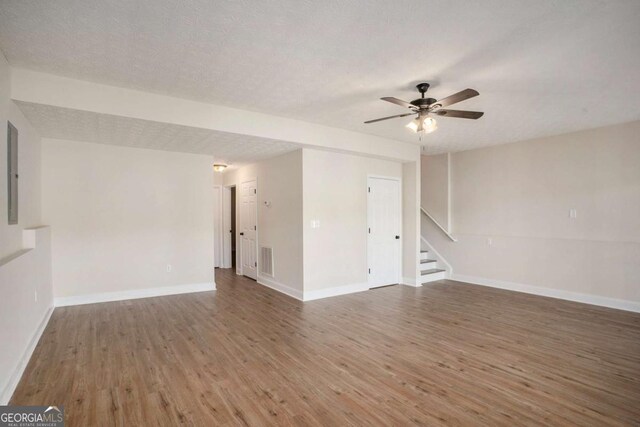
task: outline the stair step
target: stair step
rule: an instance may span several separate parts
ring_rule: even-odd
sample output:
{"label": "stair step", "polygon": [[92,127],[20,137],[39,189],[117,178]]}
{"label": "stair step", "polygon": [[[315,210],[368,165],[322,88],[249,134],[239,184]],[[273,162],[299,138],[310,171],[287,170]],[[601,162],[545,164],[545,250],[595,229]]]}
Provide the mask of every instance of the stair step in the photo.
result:
{"label": "stair step", "polygon": [[421,272],[424,271],[437,268],[437,260],[433,259],[429,259],[425,257],[425,258],[420,260],[420,268]]}
{"label": "stair step", "polygon": [[438,281],[446,279],[446,271],[442,269],[432,269],[430,270],[422,271],[419,281],[420,284],[424,284]]}
{"label": "stair step", "polygon": [[434,274],[446,271],[443,269],[428,269],[430,270],[425,270],[421,272],[422,277],[423,276],[431,274]]}
{"label": "stair step", "polygon": [[428,251],[426,250],[421,250],[420,253],[428,253]]}

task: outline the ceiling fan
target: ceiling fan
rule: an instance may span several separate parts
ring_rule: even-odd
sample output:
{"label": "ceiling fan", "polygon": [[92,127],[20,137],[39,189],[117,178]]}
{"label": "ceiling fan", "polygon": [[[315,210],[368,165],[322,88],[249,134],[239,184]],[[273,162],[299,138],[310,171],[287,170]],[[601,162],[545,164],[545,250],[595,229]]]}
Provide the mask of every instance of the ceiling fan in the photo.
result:
{"label": "ceiling fan", "polygon": [[416,86],[422,97],[409,102],[407,102],[394,97],[383,97],[382,100],[410,109],[411,111],[407,113],[366,121],[365,124],[373,123],[394,118],[404,117],[416,114],[416,118],[406,125],[409,128],[420,135],[432,132],[437,129],[437,124],[435,119],[430,114],[446,117],[473,119],[477,119],[483,116],[483,112],[452,110],[443,108],[479,95],[478,91],[471,89],[466,89],[443,99],[439,100],[432,98],[425,98],[425,94],[430,86],[428,83],[421,83]]}

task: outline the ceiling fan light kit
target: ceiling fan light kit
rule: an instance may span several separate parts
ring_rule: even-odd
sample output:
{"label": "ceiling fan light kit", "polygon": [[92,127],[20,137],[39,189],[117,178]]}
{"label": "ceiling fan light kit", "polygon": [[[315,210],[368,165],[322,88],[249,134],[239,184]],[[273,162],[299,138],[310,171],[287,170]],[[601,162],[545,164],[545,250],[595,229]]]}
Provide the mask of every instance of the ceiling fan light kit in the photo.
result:
{"label": "ceiling fan light kit", "polygon": [[417,133],[421,134],[425,134],[433,132],[437,129],[437,124],[436,120],[430,117],[418,117],[407,124],[406,127]]}
{"label": "ceiling fan light kit", "polygon": [[447,117],[473,119],[477,119],[483,116],[483,112],[452,110],[442,109],[445,107],[479,95],[479,93],[473,89],[467,89],[440,100],[432,98],[426,98],[425,95],[430,86],[428,83],[421,83],[416,86],[422,97],[409,102],[392,97],[383,97],[382,100],[410,109],[412,112],[367,121],[363,123],[367,124],[394,118],[410,116],[415,114],[416,118],[407,124],[406,127],[419,134],[420,138],[425,134],[433,132],[437,129],[437,122],[430,114]]}

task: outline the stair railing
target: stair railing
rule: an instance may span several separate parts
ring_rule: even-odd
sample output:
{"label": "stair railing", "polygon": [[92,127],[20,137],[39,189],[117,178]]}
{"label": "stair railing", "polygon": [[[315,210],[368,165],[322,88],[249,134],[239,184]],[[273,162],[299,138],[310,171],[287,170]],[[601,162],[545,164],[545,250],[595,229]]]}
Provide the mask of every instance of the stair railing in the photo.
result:
{"label": "stair railing", "polygon": [[448,237],[451,241],[456,242],[457,242],[457,239],[455,238],[441,225],[421,206],[421,211]]}

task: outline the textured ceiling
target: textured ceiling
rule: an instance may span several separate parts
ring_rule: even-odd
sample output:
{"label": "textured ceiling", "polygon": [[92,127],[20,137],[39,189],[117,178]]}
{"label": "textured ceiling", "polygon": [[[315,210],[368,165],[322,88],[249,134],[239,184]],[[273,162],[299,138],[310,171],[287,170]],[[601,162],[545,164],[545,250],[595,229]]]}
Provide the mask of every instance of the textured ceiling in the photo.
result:
{"label": "textured ceiling", "polygon": [[292,143],[211,130],[89,112],[32,103],[15,102],[28,119],[43,137],[161,150],[212,155],[219,161],[238,166],[292,151],[301,147]]}
{"label": "textured ceiling", "polygon": [[471,86],[482,95],[455,107],[487,112],[479,121],[440,118],[438,131],[422,140],[430,152],[455,151],[640,119],[640,78],[640,0],[513,0],[383,1],[361,0],[182,1],[166,0],[3,0],[0,4],[0,47],[12,65],[76,78],[167,94],[317,123],[417,143],[415,135],[404,128],[408,117],[364,126],[363,120],[401,113],[402,108],[376,100],[383,95],[409,100],[416,96],[412,86],[423,79],[433,84],[430,95],[438,99]]}

